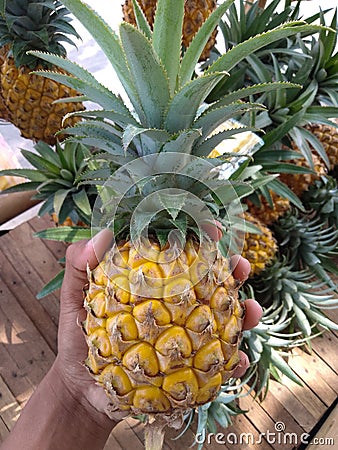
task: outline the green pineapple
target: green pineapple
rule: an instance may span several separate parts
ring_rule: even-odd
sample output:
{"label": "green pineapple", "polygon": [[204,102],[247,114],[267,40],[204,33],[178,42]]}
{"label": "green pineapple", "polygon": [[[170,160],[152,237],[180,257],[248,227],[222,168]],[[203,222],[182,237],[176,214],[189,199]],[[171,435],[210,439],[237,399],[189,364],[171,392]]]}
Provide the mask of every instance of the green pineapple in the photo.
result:
{"label": "green pineapple", "polygon": [[32,167],[28,169],[8,169],[0,171],[0,176],[5,175],[20,177],[28,180],[2,191],[8,193],[12,192],[37,191],[33,198],[43,202],[38,214],[42,217],[45,213],[51,215],[57,224],[86,226],[90,226],[93,205],[97,196],[97,190],[95,186],[81,184],[89,167],[93,167],[91,162],[92,154],[89,148],[80,143],[67,142],[62,144],[56,143],[55,150],[47,144],[41,141],[34,146],[36,153],[26,150],[22,150],[22,155]]}

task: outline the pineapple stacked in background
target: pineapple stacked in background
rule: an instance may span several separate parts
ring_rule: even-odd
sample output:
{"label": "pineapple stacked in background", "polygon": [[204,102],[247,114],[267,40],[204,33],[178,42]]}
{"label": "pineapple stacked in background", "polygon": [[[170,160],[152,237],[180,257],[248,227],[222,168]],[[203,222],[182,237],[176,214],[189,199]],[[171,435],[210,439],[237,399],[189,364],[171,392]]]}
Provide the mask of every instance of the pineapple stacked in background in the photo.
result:
{"label": "pineapple stacked in background", "polygon": [[[164,414],[166,421],[183,414],[188,427],[198,410],[198,432],[214,431],[217,423],[225,428],[240,411],[238,403],[247,382],[260,394],[266,394],[270,377],[280,379],[281,374],[301,383],[284,358],[289,349],[308,342],[319,331],[338,327],[325,316],[325,308],[338,306],[335,258],[338,246],[337,129],[330,120],[338,116],[338,56],[335,52],[336,32],[312,24],[316,17],[309,18],[307,25],[300,21],[298,6],[286,1],[282,14],[275,11],[281,0],[272,1],[263,11],[257,1],[248,8],[243,0],[235,4],[229,0],[217,7],[214,1],[191,2],[182,0],[124,1],[124,22],[119,36],[79,0],[64,0],[64,4],[91,31],[117,73],[129,99],[128,108],[119,96],[100,84],[88,71],[63,58],[58,31],[51,47],[37,46],[23,39],[17,17],[24,6],[29,17],[31,2],[7,1],[0,20],[2,66],[26,78],[31,63],[38,72],[32,80],[49,91],[57,85],[71,97],[80,95],[98,104],[99,110],[85,112],[80,102],[67,103],[66,141],[55,145],[55,133],[61,126],[63,115],[54,129],[45,127],[44,135],[30,134],[29,139],[42,140],[35,145],[36,153],[22,152],[34,168],[0,171],[0,175],[11,175],[29,179],[8,191],[35,190],[43,203],[40,213],[54,214],[59,223],[113,227],[117,243],[90,276],[85,302],[87,318],[83,325],[88,345],[87,367],[118,407],[137,415]],[[180,190],[188,191],[208,205],[225,230],[218,250],[207,237],[199,240],[197,230],[184,208],[190,208]],[[238,127],[220,128],[230,118],[239,120],[245,130],[261,133],[263,146],[239,162],[238,154],[217,154],[214,149],[242,131]],[[249,281],[241,292],[229,273],[229,262],[223,255],[233,249],[227,239],[233,229],[245,236],[237,247],[253,266]],[[241,300],[246,297],[255,297],[265,307],[261,325],[240,335],[243,313]],[[89,228],[69,226],[41,231],[37,236],[70,242],[92,236]],[[41,23],[58,19],[72,35],[66,11],[59,2],[37,2],[33,3],[41,9]],[[9,81],[2,68],[0,110],[14,123],[13,101],[19,89],[7,90]],[[252,366],[240,382],[230,377],[237,363],[239,345],[248,353]],[[222,18],[218,33],[224,36],[227,52],[222,54],[214,47],[217,22]],[[144,225],[150,226],[151,236],[137,247],[131,237],[132,230],[139,239]],[[151,193],[152,201],[135,222],[132,215]],[[230,183],[215,176],[225,165],[232,168]],[[27,123],[24,113],[34,100],[22,101],[21,123]],[[44,291],[44,295],[60,285],[62,273]],[[176,189],[175,195],[158,195],[159,188]],[[104,204],[104,224],[93,215]],[[132,164],[140,157],[149,162],[140,168]],[[196,282],[202,267],[209,267],[209,272]],[[35,30],[25,29],[25,36],[36,36]],[[118,208],[108,201],[118,196]],[[336,31],[336,14],[329,24]],[[160,207],[160,214],[154,214],[154,204]],[[161,431],[162,423],[148,434]],[[144,288],[153,292],[150,301]],[[324,12],[317,16],[325,24]],[[180,257],[171,262],[179,249]]]}
{"label": "pineapple stacked in background", "polygon": [[[248,57],[233,69],[229,78],[215,88],[208,99],[213,102],[218,96],[255,83],[275,80],[300,84],[295,87],[250,97],[266,106],[266,110],[247,114],[242,121],[265,131],[262,137],[264,144],[254,156],[254,163],[262,165],[261,173],[279,175],[276,179],[251,194],[244,202],[247,206],[246,219],[255,224],[260,231],[258,235],[247,233],[243,255],[252,263],[252,272],[246,288],[247,295],[254,296],[265,308],[262,324],[255,329],[244,333],[243,345],[254,363],[252,373],[257,393],[266,394],[270,375],[278,379],[282,373],[299,382],[279,353],[292,345],[306,342],[321,329],[337,330],[337,326],[325,316],[325,308],[337,307],[338,203],[337,169],[338,141],[338,128],[334,119],[338,117],[338,63],[337,40],[337,11],[333,11],[330,22],[326,17],[327,12],[320,12],[306,20],[310,23],[317,20],[331,29],[323,29],[317,36],[299,35],[270,44]],[[248,9],[243,1],[232,5],[223,19],[221,27],[227,51],[259,32],[263,32],[286,21],[300,19],[299,4],[274,0],[262,9],[257,1]],[[222,56],[215,48],[213,59]],[[282,2],[284,6],[278,14],[275,10]]]}
{"label": "pineapple stacked in background", "polygon": [[[50,144],[55,144],[56,140],[55,135],[62,127],[62,120],[67,113],[83,109],[81,98],[74,102],[68,102],[72,98],[77,97],[77,91],[50,80],[46,80],[30,72],[43,69],[53,70],[53,66],[44,63],[38,58],[27,54],[27,50],[37,50],[55,53],[64,57],[66,53],[63,42],[71,43],[71,37],[79,37],[71,24],[68,12],[59,1],[33,0],[18,1],[14,0],[1,1],[0,23],[0,118],[13,123],[20,131],[23,137],[36,141],[42,140]],[[66,123],[70,125],[74,123],[74,119],[69,119]],[[66,100],[60,104],[59,100]]]}

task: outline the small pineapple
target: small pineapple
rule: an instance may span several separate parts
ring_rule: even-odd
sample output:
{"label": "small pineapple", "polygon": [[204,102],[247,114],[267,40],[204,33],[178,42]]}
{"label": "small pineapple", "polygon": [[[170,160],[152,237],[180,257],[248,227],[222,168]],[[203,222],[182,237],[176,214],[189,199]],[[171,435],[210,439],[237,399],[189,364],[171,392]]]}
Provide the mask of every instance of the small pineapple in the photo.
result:
{"label": "small pineapple", "polygon": [[[43,140],[51,145],[56,142],[54,134],[62,128],[62,120],[67,113],[83,109],[82,103],[78,101],[74,103],[52,103],[60,99],[67,99],[78,96],[76,91],[51,80],[45,80],[30,72],[44,68],[55,70],[52,65],[46,66],[38,58],[25,54],[29,50],[38,50],[56,53],[65,57],[65,50],[61,43],[63,39],[69,41],[68,34],[78,35],[70,24],[65,9],[59,1],[36,0],[26,0],[22,2],[15,0],[6,3],[3,17],[0,13],[0,88],[1,102],[6,109],[2,108],[2,117],[11,122],[19,128],[23,137],[36,141]],[[79,119],[72,118],[67,121],[68,126]]]}
{"label": "small pineapple", "polygon": [[[185,48],[188,48],[194,36],[201,26],[212,12],[216,9],[216,0],[187,0],[185,3],[185,13],[182,34],[182,43]],[[155,13],[157,4],[157,0],[137,0],[143,11],[150,25],[153,26]],[[127,22],[135,25],[136,21],[133,7],[132,0],[126,0],[122,8],[124,20]],[[211,50],[215,44],[216,38],[217,30],[214,30],[205,48],[200,57],[201,62],[209,57]]]}
{"label": "small pineapple", "polygon": [[244,220],[253,225],[260,231],[256,233],[252,232],[246,232],[244,240],[244,246],[242,252],[242,256],[250,262],[251,268],[250,277],[257,275],[266,269],[273,261],[276,255],[278,247],[275,239],[273,236],[272,231],[255,217],[246,212],[244,215]]}
{"label": "small pineapple", "polygon": [[63,144],[57,143],[54,149],[41,140],[35,146],[36,153],[26,150],[22,150],[22,155],[32,167],[28,169],[6,169],[0,171],[0,176],[13,177],[18,181],[22,176],[25,180],[21,183],[16,182],[15,186],[6,186],[7,192],[13,192],[36,191],[34,198],[43,202],[38,215],[49,214],[57,225],[68,226],[90,226],[92,210],[97,194],[96,186],[80,185],[83,175],[90,165],[91,150],[81,143],[67,142]]}

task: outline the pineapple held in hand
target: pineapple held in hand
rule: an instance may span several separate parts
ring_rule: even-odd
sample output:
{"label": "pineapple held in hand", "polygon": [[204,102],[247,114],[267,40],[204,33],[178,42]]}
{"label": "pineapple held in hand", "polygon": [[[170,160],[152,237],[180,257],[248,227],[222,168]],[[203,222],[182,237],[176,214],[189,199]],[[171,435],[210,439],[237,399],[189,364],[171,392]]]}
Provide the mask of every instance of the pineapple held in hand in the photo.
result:
{"label": "pineapple held in hand", "polygon": [[[102,385],[112,402],[112,407],[130,412],[147,414],[158,422],[170,423],[188,410],[214,400],[221,386],[231,376],[238,362],[238,352],[244,312],[238,297],[238,286],[231,274],[228,260],[203,230],[217,218],[226,226],[231,213],[240,209],[239,199],[254,191],[249,183],[240,180],[240,171],[233,173],[231,181],[218,178],[228,154],[221,158],[207,158],[211,151],[226,138],[238,133],[238,129],[212,133],[225,120],[262,106],[241,101],[247,96],[245,89],[206,105],[205,100],[214,87],[227,76],[227,71],[240,59],[262,45],[260,41],[245,44],[231,55],[222,57],[201,76],[193,78],[196,65],[210,35],[232,1],[224,2],[209,17],[182,56],[181,49],[181,33],[184,15],[184,0],[158,0],[153,30],[149,26],[135,0],[133,4],[142,31],[127,23],[120,24],[119,36],[80,0],[63,0],[65,4],[95,36],[115,70],[128,97],[128,108],[121,98],[103,86],[88,72],[79,66],[56,56],[37,52],[33,54],[61,67],[72,75],[68,77],[42,72],[43,76],[64,82],[101,106],[101,110],[78,113],[84,120],[65,131],[73,139],[101,150],[100,158],[107,160],[113,169],[110,174],[99,170],[86,174],[86,180],[98,185],[99,196],[92,220],[93,228],[111,227],[115,234],[115,242],[98,267],[88,273],[89,281],[86,291],[85,304],[87,315],[84,325],[89,351],[86,364],[96,381]],[[147,433],[146,445],[154,450],[161,448],[161,439],[153,433]],[[278,40],[294,33],[293,24],[289,23],[271,37]],[[231,242],[232,229],[228,228],[223,231]],[[297,22],[297,32],[303,29]]]}
{"label": "pineapple held in hand", "polygon": [[[70,23],[67,11],[59,1],[34,0],[12,0],[5,3],[4,11],[0,11],[0,117],[11,122],[19,128],[23,137],[37,141],[42,140],[50,144],[55,144],[55,133],[61,129],[63,119],[66,114],[83,108],[82,103],[78,101],[74,103],[52,103],[60,99],[67,99],[78,96],[77,91],[51,80],[45,80],[31,72],[44,69],[55,70],[52,65],[43,64],[40,59],[26,53],[30,50],[37,50],[56,53],[64,57],[66,53],[61,41],[71,42],[69,36],[74,35],[78,37],[77,33]],[[65,122],[69,125],[74,123],[75,119]]]}

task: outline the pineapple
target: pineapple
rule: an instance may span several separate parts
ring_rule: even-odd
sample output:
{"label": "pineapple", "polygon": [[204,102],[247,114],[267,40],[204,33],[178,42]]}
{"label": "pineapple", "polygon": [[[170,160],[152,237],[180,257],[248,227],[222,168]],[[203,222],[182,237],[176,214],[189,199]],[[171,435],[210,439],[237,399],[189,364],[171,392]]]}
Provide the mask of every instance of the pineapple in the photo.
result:
{"label": "pineapple", "polygon": [[273,261],[277,252],[277,244],[271,230],[258,219],[245,211],[244,216],[245,221],[253,225],[258,229],[257,233],[250,231],[246,232],[244,240],[244,246],[242,252],[242,256],[250,262],[251,268],[250,277],[257,275],[264,271]]}
{"label": "pineapple", "polygon": [[[185,14],[183,23],[182,38],[182,44],[186,49],[189,46],[194,36],[201,26],[216,7],[216,0],[187,0],[185,3]],[[150,25],[153,26],[155,13],[157,4],[157,0],[137,0],[142,9]],[[122,8],[124,20],[127,22],[135,25],[136,23],[132,0],[126,0]],[[217,30],[214,30],[209,40],[200,57],[201,61],[206,60],[210,55],[211,50],[215,44],[216,38]]]}
{"label": "pineapple", "polygon": [[288,199],[281,196],[277,194],[273,191],[269,189],[269,194],[271,201],[272,207],[266,198],[259,194],[259,205],[250,200],[246,198],[245,202],[251,215],[260,220],[264,225],[270,225],[274,222],[280,217],[284,215],[290,208],[290,202]]}
{"label": "pineapple", "polygon": [[[33,0],[22,1],[14,0],[6,3],[6,7],[2,16],[0,12],[0,94],[1,98],[0,105],[1,116],[19,128],[23,137],[36,141],[41,140],[51,144],[55,143],[55,133],[59,131],[62,125],[63,117],[69,112],[82,109],[82,104],[78,100],[74,103],[52,103],[60,99],[67,99],[78,96],[76,91],[50,80],[44,80],[31,71],[45,68],[55,70],[52,65],[46,66],[38,58],[26,55],[26,51],[32,49],[55,52],[64,57],[65,50],[61,43],[62,40],[70,41],[68,35],[77,35],[70,23],[65,9],[59,1]],[[77,119],[73,119],[66,123],[71,124]]]}
{"label": "pineapple", "polygon": [[[239,199],[254,191],[249,182],[240,180],[241,170],[234,169],[231,180],[220,179],[219,174],[226,158],[206,158],[223,139],[237,133],[237,129],[212,134],[225,120],[262,106],[241,101],[247,92],[234,92],[231,98],[223,97],[209,106],[204,103],[214,86],[225,78],[230,67],[262,43],[248,41],[231,57],[219,60],[200,76],[195,77],[195,67],[210,35],[231,2],[222,3],[209,17],[182,56],[181,33],[184,16],[184,0],[158,0],[153,32],[143,20],[139,21],[140,30],[125,22],[121,23],[118,35],[80,0],[63,0],[65,4],[95,36],[118,75],[129,101],[127,107],[122,98],[101,85],[92,75],[78,65],[57,56],[38,52],[31,53],[68,71],[71,75],[67,77],[43,71],[39,75],[64,82],[100,105],[103,109],[79,113],[83,121],[64,131],[70,136],[69,140],[92,146],[105,152],[107,161],[115,166],[110,177],[99,171],[87,174],[87,180],[99,185],[99,193],[92,220],[93,230],[108,226],[114,230],[115,241],[98,266],[88,273],[88,284],[85,295],[86,319],[83,326],[88,346],[87,367],[94,378],[105,390],[114,408],[134,414],[147,414],[146,448],[161,449],[164,425],[173,423],[189,410],[213,401],[224,383],[231,377],[239,359],[238,350],[245,310],[238,296],[239,284],[232,278],[227,249],[223,253],[204,231],[203,223],[214,227],[216,218],[226,223],[225,218],[240,204]],[[271,40],[312,29],[306,25],[290,22],[271,35]],[[232,229],[225,229],[227,236],[231,235]]]}
{"label": "pineapple", "polygon": [[[312,158],[314,166],[314,170],[308,173],[281,173],[280,180],[284,183],[300,198],[310,187],[316,180],[319,180],[326,175],[327,171],[325,165],[323,165],[321,161],[316,154],[312,154]],[[289,161],[299,167],[310,169],[308,161],[303,157],[301,155],[299,151],[299,158]]]}
{"label": "pineapple", "polygon": [[338,164],[338,129],[334,126],[313,123],[306,126],[307,129],[320,141],[324,148],[328,157],[330,164],[329,169],[333,171]]}
{"label": "pineapple", "polygon": [[[93,168],[94,163],[90,162],[91,150],[83,144],[69,142],[56,144],[55,150],[44,142],[40,141],[34,146],[36,153],[26,150],[22,150],[22,155],[32,167],[28,169],[5,169],[0,171],[0,177],[16,177],[16,186],[6,186],[6,192],[14,192],[35,191],[34,199],[38,200],[43,202],[39,211],[39,215],[49,214],[57,225],[68,226],[89,226],[91,218],[92,210],[97,194],[96,186],[81,185],[85,172],[89,167]],[[18,184],[20,177],[24,179],[22,183]]]}

